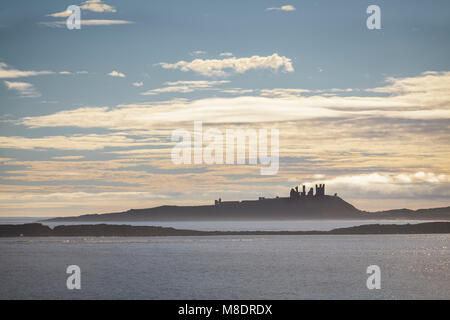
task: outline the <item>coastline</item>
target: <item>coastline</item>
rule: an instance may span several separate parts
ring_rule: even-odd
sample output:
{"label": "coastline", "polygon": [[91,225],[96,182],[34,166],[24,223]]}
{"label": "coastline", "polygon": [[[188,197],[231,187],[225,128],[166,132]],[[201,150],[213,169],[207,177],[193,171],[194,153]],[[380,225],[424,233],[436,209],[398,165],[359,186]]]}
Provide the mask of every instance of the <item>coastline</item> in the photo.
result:
{"label": "coastline", "polygon": [[378,224],[361,225],[357,226],[333,229],[329,231],[201,231],[195,230],[177,229],[169,227],[149,226],[114,225],[108,224],[74,225],[60,225],[53,228],[37,223],[14,225],[0,225],[0,237],[70,237],[74,236],[107,237],[107,236],[120,237],[129,237],[138,236],[147,237],[170,236],[213,236],[236,235],[374,235],[411,234],[450,234],[450,222],[426,222],[428,223],[408,224],[386,224],[382,225]]}

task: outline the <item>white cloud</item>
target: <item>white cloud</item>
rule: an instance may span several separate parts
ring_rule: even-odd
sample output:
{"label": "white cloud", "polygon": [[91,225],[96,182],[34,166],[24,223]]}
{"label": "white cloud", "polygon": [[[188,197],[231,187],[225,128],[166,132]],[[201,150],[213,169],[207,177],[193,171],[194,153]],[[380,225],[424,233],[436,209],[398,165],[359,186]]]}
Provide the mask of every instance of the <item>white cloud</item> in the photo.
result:
{"label": "white cloud", "polygon": [[0,62],[0,79],[4,79],[17,78],[33,76],[49,74],[53,74],[55,72],[49,71],[24,71],[10,68],[6,63]]}
{"label": "white cloud", "polygon": [[224,52],[219,54],[221,55],[219,56],[224,57],[231,57],[234,55],[230,52]]}
{"label": "white cloud", "polygon": [[144,83],[142,82],[135,82],[131,84],[134,86],[137,87],[142,87]]}
{"label": "white cloud", "polygon": [[157,95],[163,93],[173,93],[177,92],[182,93],[187,93],[192,92],[198,90],[207,90],[212,88],[215,86],[230,82],[226,80],[220,81],[185,81],[167,82],[165,83],[166,87],[154,89],[145,92],[141,95]]}
{"label": "white cloud", "polygon": [[[80,7],[80,8],[88,11],[97,12],[116,12],[116,9],[113,7],[104,3],[103,4],[101,0],[86,0]],[[57,18],[67,17],[71,15],[73,13],[70,11],[67,10],[63,11],[47,15],[49,16]]]}
{"label": "white cloud", "polygon": [[[100,0],[87,0],[79,7],[83,10],[99,13],[105,12],[109,12],[113,13],[117,11],[114,7],[104,3]],[[100,26],[119,25],[130,24],[135,22],[125,20],[111,19],[86,19],[82,18],[80,21],[82,26]],[[64,20],[62,21],[53,21],[39,22],[38,24],[49,27],[66,28],[66,21]],[[55,13],[47,15],[56,18],[63,18],[68,17],[73,13],[70,11],[65,10],[65,11]]]}
{"label": "white cloud", "polygon": [[222,93],[235,94],[244,94],[253,93],[254,91],[253,89],[249,89],[235,88],[229,88],[231,89],[227,89],[221,90]]}
{"label": "white cloud", "polygon": [[266,11],[287,11],[287,12],[291,11],[295,11],[297,9],[294,6],[290,5],[284,5],[280,7],[277,7],[267,8]]}
{"label": "white cloud", "polygon": [[[372,172],[374,173],[351,175],[342,175],[327,179],[320,178],[314,181],[306,182],[307,185],[313,185],[324,182],[329,189],[346,191],[346,193],[362,196],[372,195],[382,195],[390,197],[400,197],[405,198],[420,195],[431,195],[434,191],[433,186],[450,182],[450,176],[443,174],[437,174],[433,172],[399,173],[388,173]],[[428,187],[423,187],[425,183]]]}
{"label": "white cloud", "polygon": [[260,92],[262,96],[270,97],[289,98],[293,98],[303,96],[307,94],[311,95],[319,93],[324,97],[329,96],[333,96],[337,93],[347,93],[352,92],[357,90],[350,88],[343,89],[339,88],[321,89],[316,89],[312,90],[308,89],[290,88],[275,88],[273,89],[261,89]]}
{"label": "white cloud", "polygon": [[305,93],[309,93],[311,91],[307,89],[287,88],[275,88],[273,89],[261,89],[260,92],[262,96],[271,97],[278,97],[282,98],[283,97],[297,97],[301,96]]}
{"label": "white cloud", "polygon": [[88,0],[84,2],[84,3],[80,8],[94,12],[116,12],[116,9],[113,7],[104,3],[103,4],[101,0]]}
{"label": "white cloud", "polygon": [[[82,26],[103,26],[116,25],[131,24],[135,22],[124,20],[100,19],[81,19],[80,21]],[[39,24],[45,26],[50,27],[65,28],[66,26],[66,21],[56,21],[52,22],[39,22]]]}
{"label": "white cloud", "polygon": [[18,82],[4,81],[5,85],[7,86],[8,90],[14,90],[18,92],[18,93],[21,97],[32,98],[39,97],[41,96],[39,92],[37,92],[37,91],[32,84],[24,82]]}
{"label": "white cloud", "polygon": [[[148,129],[155,129],[165,123],[169,126],[177,123],[190,122],[197,120],[210,123],[255,123],[281,121],[291,121],[311,119],[326,119],[342,117],[352,118],[367,114],[363,111],[359,112],[355,107],[360,107],[364,100],[347,100],[335,101],[331,98],[309,98],[287,99],[247,96],[227,98],[210,98],[191,101],[183,100],[176,100],[164,102],[124,105],[116,108],[98,107],[82,108],[73,110],[63,111],[49,115],[23,118],[19,123],[30,127],[52,127],[63,126],[100,127],[117,130]],[[343,111],[330,109],[328,105],[339,106],[346,106],[350,104],[354,105],[355,111]],[[384,106],[385,101],[379,101],[377,105]]]}
{"label": "white cloud", "polygon": [[207,76],[225,76],[228,69],[229,70],[238,73],[243,73],[250,70],[257,69],[266,69],[277,70],[281,69],[286,72],[293,72],[294,70],[291,60],[284,56],[279,56],[276,52],[273,55],[264,57],[260,56],[254,56],[246,58],[235,58],[235,57],[223,59],[196,59],[190,62],[180,61],[172,64],[170,63],[158,63],[165,69],[178,69],[184,72],[192,71]]}
{"label": "white cloud", "polygon": [[386,80],[386,86],[365,90],[369,92],[383,93],[403,100],[409,103],[413,103],[417,105],[431,105],[448,109],[449,105],[450,72],[435,72],[430,71],[422,73],[420,76],[414,77],[397,78],[391,77]]}
{"label": "white cloud", "polygon": [[125,77],[125,74],[122,73],[115,70],[112,71],[106,75],[108,75],[114,77],[121,77],[121,78]]}
{"label": "white cloud", "polygon": [[[53,127],[62,126],[99,127],[124,130],[148,129],[160,127],[162,123],[170,124],[200,120],[211,123],[252,123],[286,121],[296,121],[313,119],[322,120],[339,118],[344,119],[376,118],[441,120],[450,119],[450,90],[440,90],[444,87],[450,88],[450,72],[431,76],[438,77],[440,81],[432,80],[433,84],[427,85],[423,79],[431,75],[420,75],[413,81],[416,85],[409,87],[401,94],[382,96],[331,96],[323,95],[301,96],[303,89],[288,89],[296,92],[283,92],[279,89],[275,89],[286,96],[272,95],[266,92],[267,96],[251,96],[207,98],[190,101],[181,99],[162,102],[122,105],[115,108],[101,107],[94,107],[63,111],[48,115],[22,118],[18,123],[31,127]],[[163,88],[151,90],[147,94],[155,94],[163,92],[188,92],[195,89],[208,89],[212,86],[221,83],[213,82],[178,81],[166,83],[168,89]],[[404,81],[400,78],[394,80],[385,87],[385,91],[392,91],[391,87],[397,85],[397,81]],[[419,94],[417,90],[427,90]]]}
{"label": "white cloud", "polygon": [[72,13],[72,11],[68,10],[64,10],[66,11],[56,12],[58,13],[48,14],[48,16],[49,16],[57,18],[69,17]]}
{"label": "white cloud", "polygon": [[69,71],[60,71],[59,74],[62,75],[67,75],[82,74],[86,74],[89,72],[85,71],[77,71],[73,72]]}
{"label": "white cloud", "polygon": [[[309,119],[322,119],[343,116],[351,117],[352,112],[332,110],[321,105],[328,100],[315,100],[310,102],[306,100],[267,98],[263,97],[244,96],[229,98],[210,98],[191,101],[184,100],[126,105],[115,108],[99,107],[92,107],[63,111],[48,115],[24,118],[17,123],[31,127],[50,127],[69,126],[106,128],[116,130],[129,130],[162,128],[162,124],[173,125],[177,123],[199,120],[210,123],[255,123],[279,121],[291,121]],[[361,106],[360,101],[355,101],[355,105]],[[358,112],[354,112],[353,116],[357,116]],[[343,106],[347,101],[342,101]]]}
{"label": "white cloud", "polygon": [[190,55],[193,56],[203,55],[207,53],[206,52],[201,50],[198,50],[190,52]]}

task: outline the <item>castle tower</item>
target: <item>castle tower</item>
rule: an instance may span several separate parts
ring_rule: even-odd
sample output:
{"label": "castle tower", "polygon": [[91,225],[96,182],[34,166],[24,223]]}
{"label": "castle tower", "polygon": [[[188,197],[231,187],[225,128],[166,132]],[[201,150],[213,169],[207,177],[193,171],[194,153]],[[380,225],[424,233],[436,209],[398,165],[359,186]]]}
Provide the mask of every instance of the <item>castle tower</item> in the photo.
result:
{"label": "castle tower", "polygon": [[315,186],[316,190],[316,196],[324,196],[325,194],[325,184],[320,184]]}

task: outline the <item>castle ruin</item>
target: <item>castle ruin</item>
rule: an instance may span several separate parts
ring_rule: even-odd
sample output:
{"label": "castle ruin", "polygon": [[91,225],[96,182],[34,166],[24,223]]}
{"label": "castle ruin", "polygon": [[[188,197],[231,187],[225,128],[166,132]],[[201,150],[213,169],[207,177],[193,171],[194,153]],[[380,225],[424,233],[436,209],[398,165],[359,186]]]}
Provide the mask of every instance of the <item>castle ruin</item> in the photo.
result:
{"label": "castle ruin", "polygon": [[[291,189],[290,194],[290,199],[295,199],[306,196],[310,197],[314,196],[314,192],[313,188],[311,188],[309,190],[307,194],[305,185],[302,186],[302,190],[301,193],[298,189],[298,186],[294,188]],[[316,197],[325,195],[325,184],[321,184],[317,185],[316,183],[315,188],[315,195]]]}
{"label": "castle ruin", "polygon": [[[292,200],[299,199],[305,197],[311,198],[312,197],[320,197],[325,196],[325,184],[315,184],[315,194],[312,186],[307,192],[305,184],[302,187],[302,191],[299,191],[298,186],[291,188],[289,197],[277,197],[272,199],[263,197],[261,197],[257,200],[230,201],[224,201],[220,198],[214,202],[215,206],[226,205],[239,205],[239,204],[259,201],[284,200]],[[334,195],[337,196],[337,194]]]}

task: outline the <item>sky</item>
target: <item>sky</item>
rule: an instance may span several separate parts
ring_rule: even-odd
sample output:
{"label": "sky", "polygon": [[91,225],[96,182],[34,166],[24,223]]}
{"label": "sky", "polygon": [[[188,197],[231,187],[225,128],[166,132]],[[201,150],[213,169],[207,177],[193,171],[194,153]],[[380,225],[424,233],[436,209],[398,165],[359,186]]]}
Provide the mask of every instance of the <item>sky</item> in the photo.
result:
{"label": "sky", "polygon": [[[0,216],[62,216],[111,212],[169,204],[212,204],[214,199],[239,200],[289,195],[290,187],[326,183],[326,193],[338,195],[363,210],[450,206],[450,1],[313,1],[216,1],[72,0],[39,1],[3,0],[0,5]],[[204,130],[249,129],[277,129],[279,133],[279,171],[273,175],[260,175],[260,164],[175,164],[170,157],[176,143],[171,138],[175,129],[194,130],[194,121],[202,121]],[[81,6],[81,30],[66,28],[67,8],[71,5]],[[367,29],[368,5],[378,5],[381,13],[381,29]]]}

